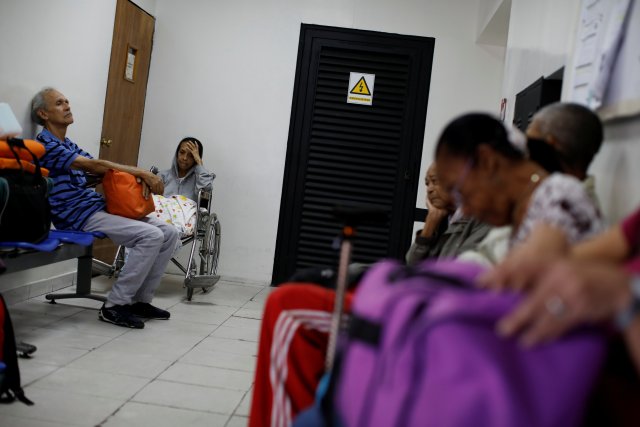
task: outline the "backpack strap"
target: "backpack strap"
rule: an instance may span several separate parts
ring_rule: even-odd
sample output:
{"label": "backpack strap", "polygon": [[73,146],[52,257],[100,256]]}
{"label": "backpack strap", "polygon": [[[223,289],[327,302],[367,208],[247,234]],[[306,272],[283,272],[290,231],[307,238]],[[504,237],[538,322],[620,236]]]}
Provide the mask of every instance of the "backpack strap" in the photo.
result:
{"label": "backpack strap", "polygon": [[349,325],[348,334],[352,339],[360,341],[374,347],[377,347],[380,341],[382,327],[379,323],[368,320],[355,314],[351,314]]}
{"label": "backpack strap", "polygon": [[419,270],[415,267],[409,266],[402,266],[392,271],[389,275],[388,281],[392,283],[407,279],[418,277],[429,279],[452,286],[462,288],[469,288],[468,282],[462,279],[449,274],[431,270]]}

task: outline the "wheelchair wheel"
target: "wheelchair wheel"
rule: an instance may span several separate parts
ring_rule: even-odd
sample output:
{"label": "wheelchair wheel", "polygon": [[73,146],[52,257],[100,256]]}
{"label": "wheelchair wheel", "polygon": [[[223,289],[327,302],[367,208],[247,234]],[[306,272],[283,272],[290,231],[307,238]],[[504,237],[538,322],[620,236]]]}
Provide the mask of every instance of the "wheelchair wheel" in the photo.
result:
{"label": "wheelchair wheel", "polygon": [[221,233],[221,225],[217,218],[216,214],[212,212],[211,222],[204,237],[204,241],[201,247],[201,252],[200,275],[213,275],[217,274],[219,254],[220,253]]}
{"label": "wheelchair wheel", "polygon": [[187,300],[191,301],[195,288],[201,287],[204,292],[212,288],[218,280],[217,274],[218,261],[220,246],[221,227],[216,214],[212,213],[209,218],[207,226],[202,230],[198,231],[194,245],[196,245],[195,250],[194,257],[185,281],[185,285],[187,288]]}

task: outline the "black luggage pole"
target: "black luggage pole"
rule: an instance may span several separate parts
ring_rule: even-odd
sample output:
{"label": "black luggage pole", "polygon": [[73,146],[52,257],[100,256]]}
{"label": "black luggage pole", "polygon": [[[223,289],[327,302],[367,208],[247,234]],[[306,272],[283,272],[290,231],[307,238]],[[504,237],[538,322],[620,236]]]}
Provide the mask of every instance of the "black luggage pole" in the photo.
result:
{"label": "black luggage pole", "polygon": [[325,363],[326,372],[330,372],[332,368],[334,360],[338,333],[342,322],[344,301],[347,286],[348,266],[350,261],[352,246],[351,238],[355,235],[355,230],[352,226],[345,224],[342,229],[341,236],[341,247],[339,261],[336,289],[336,294],[334,302],[334,309],[331,322],[330,332]]}
{"label": "black luggage pole", "polygon": [[355,226],[362,223],[383,223],[387,221],[388,215],[386,210],[378,206],[353,206],[344,205],[334,207],[333,212],[334,216],[343,221],[343,225],[340,237],[341,243],[334,307],[329,334],[329,338],[325,363],[326,373],[332,369],[336,352],[336,348],[338,336],[343,320],[343,314],[344,300],[347,288],[348,274],[348,267],[350,263],[352,248],[352,240],[355,235]]}

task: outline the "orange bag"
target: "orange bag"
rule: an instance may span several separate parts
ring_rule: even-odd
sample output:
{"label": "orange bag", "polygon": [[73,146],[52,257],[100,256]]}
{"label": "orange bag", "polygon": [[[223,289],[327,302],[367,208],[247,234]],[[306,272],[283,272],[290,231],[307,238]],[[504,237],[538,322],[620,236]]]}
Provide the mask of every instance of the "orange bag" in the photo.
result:
{"label": "orange bag", "polygon": [[142,218],[155,210],[153,199],[150,194],[146,201],[142,194],[142,184],[137,182],[136,177],[128,173],[111,169],[105,173],[102,182],[106,203],[106,209],[108,213],[134,219],[138,219]]}
{"label": "orange bag", "polygon": [[[39,159],[45,154],[45,146],[37,141],[24,139],[22,141],[27,149],[21,147],[21,146],[13,143],[11,147],[6,140],[0,140],[0,169],[13,169],[22,170],[34,174],[36,168],[33,162],[34,161],[33,156]],[[46,168],[41,168],[42,175],[46,177],[50,173]],[[15,141],[20,141],[16,139],[12,139]]]}
{"label": "orange bag", "polygon": [[[13,159],[0,157],[0,169],[8,169],[23,170],[29,173],[34,174],[36,170],[36,166],[32,163],[23,159],[19,161],[14,158]],[[42,176],[47,177],[49,173],[48,169],[41,167],[41,172]]]}
{"label": "orange bag", "polygon": [[[36,141],[24,139],[23,141],[25,145],[29,151],[19,147],[14,147],[20,159],[29,161],[33,161],[32,160],[31,152],[38,158],[41,158],[45,153],[45,149],[44,145]],[[0,158],[6,158],[15,159],[15,156],[11,150],[8,144],[5,140],[0,140]]]}

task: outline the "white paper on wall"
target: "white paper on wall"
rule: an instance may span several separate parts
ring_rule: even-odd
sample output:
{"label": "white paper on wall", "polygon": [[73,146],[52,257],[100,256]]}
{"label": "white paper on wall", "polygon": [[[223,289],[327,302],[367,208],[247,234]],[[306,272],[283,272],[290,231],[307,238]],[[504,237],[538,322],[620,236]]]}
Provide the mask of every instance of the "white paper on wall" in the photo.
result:
{"label": "white paper on wall", "polygon": [[[640,85],[637,77],[640,72],[640,66],[638,62],[640,34],[636,34],[640,28],[640,20],[638,0],[584,0],[582,4],[572,71],[572,85],[569,97],[572,101],[586,105],[600,112],[604,119],[616,116],[623,111],[630,111],[626,107],[622,110],[618,108],[621,102],[628,106],[626,98],[637,99],[640,107]],[[625,91],[619,91],[623,86]]]}

